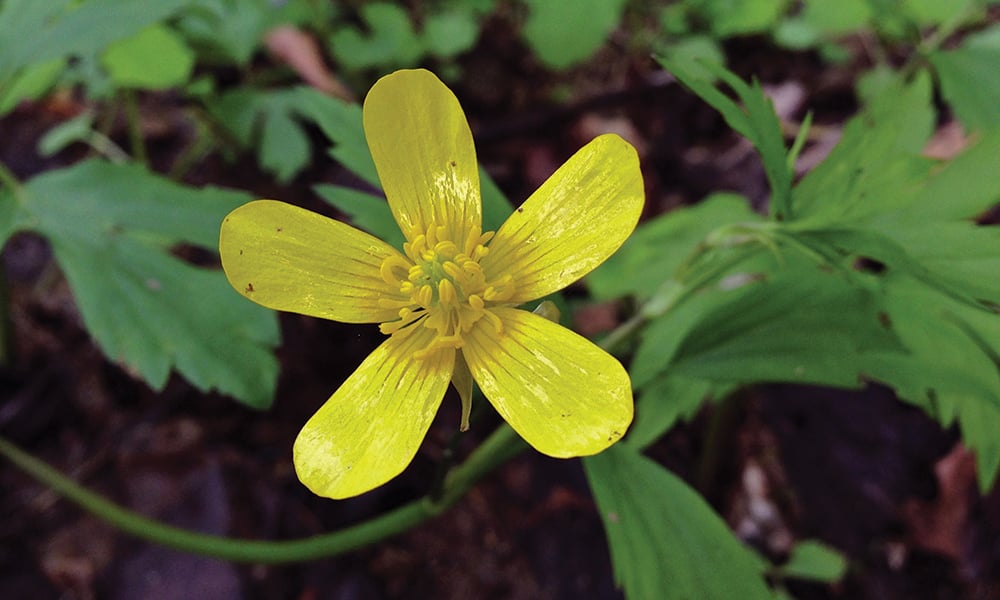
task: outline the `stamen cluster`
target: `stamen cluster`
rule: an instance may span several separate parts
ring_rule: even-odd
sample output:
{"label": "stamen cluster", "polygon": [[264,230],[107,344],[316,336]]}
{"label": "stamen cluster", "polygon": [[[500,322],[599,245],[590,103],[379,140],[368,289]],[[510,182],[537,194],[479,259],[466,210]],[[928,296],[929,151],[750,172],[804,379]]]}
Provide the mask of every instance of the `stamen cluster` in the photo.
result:
{"label": "stamen cluster", "polygon": [[381,264],[380,273],[383,280],[399,289],[405,300],[381,299],[379,304],[384,307],[399,308],[398,319],[380,324],[380,329],[384,334],[391,335],[405,328],[419,324],[437,331],[436,339],[414,356],[423,358],[442,348],[460,348],[463,344],[463,337],[481,318],[486,318],[500,334],[503,330],[502,321],[488,308],[504,303],[513,296],[515,289],[513,277],[507,273],[490,279],[478,262],[489,252],[487,245],[495,232],[479,233],[478,228],[469,231],[460,245],[451,239],[447,227],[431,224],[426,231],[413,236],[403,246],[405,257],[396,254],[388,257]]}

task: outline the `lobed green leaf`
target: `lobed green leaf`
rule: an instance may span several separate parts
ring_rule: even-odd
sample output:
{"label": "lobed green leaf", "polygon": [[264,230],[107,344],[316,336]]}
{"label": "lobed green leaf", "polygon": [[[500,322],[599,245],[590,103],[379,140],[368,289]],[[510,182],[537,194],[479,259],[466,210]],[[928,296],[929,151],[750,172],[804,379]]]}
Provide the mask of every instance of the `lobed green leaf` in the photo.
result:
{"label": "lobed green leaf", "polygon": [[[35,177],[22,187],[24,201],[16,206],[15,228],[30,230],[47,237],[68,280],[87,329],[109,359],[161,390],[173,368],[202,390],[216,389],[260,409],[271,403],[279,367],[270,349],[280,341],[275,314],[248,302],[233,291],[220,270],[194,266],[171,253],[185,243],[214,253],[218,243],[218,226],[225,214],[252,198],[243,193],[212,188],[197,190],[180,186],[137,167],[90,161]],[[11,203],[0,198],[0,207]]]}

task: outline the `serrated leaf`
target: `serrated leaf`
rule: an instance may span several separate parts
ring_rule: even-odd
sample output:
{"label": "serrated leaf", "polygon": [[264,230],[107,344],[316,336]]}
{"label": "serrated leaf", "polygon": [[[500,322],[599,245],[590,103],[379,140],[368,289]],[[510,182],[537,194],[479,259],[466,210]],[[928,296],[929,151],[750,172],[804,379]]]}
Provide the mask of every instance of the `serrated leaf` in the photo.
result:
{"label": "serrated leaf", "polygon": [[846,573],[847,562],[841,553],[815,540],[806,540],[798,543],[794,546],[786,563],[780,567],[779,571],[784,577],[802,579],[831,583],[841,580]]}
{"label": "serrated leaf", "polygon": [[[680,57],[661,56],[656,59],[683,84],[718,111],[730,126],[752,143],[759,153],[771,188],[771,212],[778,221],[790,218],[790,196],[792,180],[792,172],[787,160],[787,152],[780,123],[769,98],[765,96],[759,83],[755,80],[749,85],[721,65],[710,62],[700,62],[701,69],[694,69]],[[717,78],[734,91],[744,106],[739,105],[719,90],[714,83]],[[704,77],[705,70],[710,74],[711,78]]]}
{"label": "serrated leaf", "polygon": [[929,58],[937,72],[943,96],[953,108],[960,121],[969,129],[979,131],[995,128],[1000,121],[1000,79],[997,75],[997,66],[1000,62],[1000,24],[979,33],[969,35],[956,50],[932,52]]}
{"label": "serrated leaf", "polygon": [[665,280],[670,279],[681,264],[710,232],[720,227],[734,223],[759,221],[761,217],[752,211],[747,200],[737,194],[719,193],[710,196],[694,206],[676,209],[640,225],[620,249],[587,277],[586,282],[595,300],[608,300],[633,294],[641,299],[651,297]]}
{"label": "serrated leaf", "polygon": [[649,377],[668,368],[671,374],[720,382],[794,382],[858,388],[866,371],[867,357],[872,352],[902,351],[897,340],[879,319],[880,306],[874,293],[851,284],[840,274],[813,267],[788,265],[780,267],[765,280],[730,291],[715,289],[695,297],[651,323],[645,332],[632,366],[633,380],[648,381]]}
{"label": "serrated leaf", "polygon": [[961,426],[963,439],[976,452],[980,486],[985,492],[993,484],[1000,464],[1000,440],[995,433],[1000,430],[1000,354],[1000,315],[970,307],[905,276],[889,276],[886,283],[885,309],[893,328],[908,350],[906,355],[875,355],[869,368],[871,377],[894,387],[899,396],[921,407],[945,426],[950,426],[956,419]]}
{"label": "serrated leaf", "polygon": [[523,31],[525,39],[542,62],[554,69],[565,69],[591,56],[605,41],[607,37],[620,21],[625,0],[526,0],[529,12]]}
{"label": "serrated leaf", "polygon": [[177,34],[164,25],[154,24],[129,37],[115,42],[108,46],[101,56],[101,63],[108,73],[112,81],[119,87],[159,90],[182,85],[187,82],[193,70],[195,59],[194,53]]}
{"label": "serrated leaf", "polygon": [[252,199],[243,193],[212,188],[197,190],[183,187],[136,167],[90,161],[36,177],[24,185],[23,226],[47,237],[68,280],[86,326],[108,358],[119,363],[157,389],[163,388],[172,367],[202,390],[217,389],[256,408],[268,407],[272,399],[279,367],[270,349],[279,342],[275,314],[248,302],[232,291],[220,270],[196,267],[170,254],[173,247],[184,242],[215,252],[220,221],[231,209]]}
{"label": "serrated leaf", "polygon": [[743,600],[771,599],[771,595],[763,577],[760,563],[733,535],[725,523],[699,495],[673,474],[628,446],[618,444],[595,456],[585,458],[583,462],[608,538],[616,580],[629,598],[667,600],[730,600],[737,597]]}
{"label": "serrated leaf", "polygon": [[930,79],[925,72],[920,72],[909,83],[899,79],[896,84],[888,87],[858,116],[851,119],[845,127],[841,140],[827,158],[807,175],[795,188],[792,195],[793,219],[817,225],[831,224],[839,227],[865,219],[876,213],[899,209],[912,201],[914,185],[926,179],[933,161],[918,156],[932,130],[935,116],[932,104]]}

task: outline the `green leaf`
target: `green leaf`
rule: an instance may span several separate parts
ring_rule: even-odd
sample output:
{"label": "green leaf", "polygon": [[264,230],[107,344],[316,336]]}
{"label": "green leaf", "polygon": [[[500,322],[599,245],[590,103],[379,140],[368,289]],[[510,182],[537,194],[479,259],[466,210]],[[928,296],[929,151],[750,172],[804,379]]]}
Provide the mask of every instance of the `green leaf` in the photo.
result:
{"label": "green leaf", "polygon": [[714,229],[734,223],[760,221],[760,216],[753,212],[744,197],[729,193],[717,193],[693,206],[673,210],[640,225],[620,249],[587,277],[586,282],[595,299],[602,301],[629,295],[645,298],[652,296],[663,282],[671,278],[682,262],[692,254],[698,244]]}
{"label": "green leaf", "polygon": [[616,580],[629,598],[667,600],[754,600],[771,598],[758,561],[733,535],[725,523],[700,496],[672,473],[623,444],[617,444],[595,456],[585,458],[583,462],[608,538]]}
{"label": "green leaf", "polygon": [[705,13],[710,23],[713,33],[720,39],[728,37],[766,32],[772,28],[784,11],[788,3],[787,0],[708,0],[702,3],[701,11]]}
{"label": "green leaf", "polygon": [[228,64],[247,65],[261,45],[261,40],[266,30],[278,24],[270,22],[269,15],[288,7],[290,3],[278,4],[264,0],[215,0],[197,2],[197,9],[185,11],[177,21],[178,29],[197,51],[200,61],[212,64]]}
{"label": "green leaf", "polygon": [[316,123],[324,134],[334,145],[328,150],[331,157],[370,185],[380,188],[377,171],[371,157],[363,129],[362,108],[358,105],[325,95],[312,88],[296,88],[295,105],[302,114]]}
{"label": "green leaf", "polygon": [[396,223],[387,203],[384,198],[362,191],[335,185],[325,184],[313,186],[314,191],[324,200],[349,216],[354,225],[389,243],[398,249],[402,249],[402,245],[405,239],[399,227]]}
{"label": "green leaf", "polygon": [[48,130],[38,142],[38,154],[44,157],[51,157],[72,143],[86,140],[93,132],[94,113],[86,111],[77,116],[60,123]]}
{"label": "green leaf", "polygon": [[187,82],[193,70],[195,59],[193,51],[168,27],[155,23],[130,37],[112,43],[102,54],[101,62],[115,84],[120,87],[143,89],[164,89],[182,85]]}
{"label": "green leaf", "polygon": [[[678,308],[653,321],[644,333],[632,365],[633,380],[637,386],[669,368],[671,374],[719,382],[792,382],[852,387],[860,386],[870,353],[901,351],[900,344],[880,320],[880,305],[875,293],[845,280],[842,274],[789,262],[763,281],[730,290],[717,287],[693,297]],[[791,262],[794,257],[788,254],[784,259]]]}
{"label": "green leaf", "polygon": [[625,0],[526,0],[529,12],[523,31],[525,39],[542,62],[552,69],[565,69],[588,58],[605,43],[608,36],[620,22]]}
{"label": "green leaf", "polygon": [[279,366],[270,349],[279,342],[275,313],[248,302],[230,288],[220,269],[197,268],[170,253],[178,244],[189,244],[214,252],[218,245],[218,227],[227,212],[251,199],[247,194],[213,188],[197,190],[180,186],[135,166],[116,166],[95,160],[35,177],[23,186],[25,201],[20,207],[22,224],[50,240],[58,263],[66,275],[86,326],[107,357],[148,382],[154,389],[162,389],[173,367],[201,390],[217,389],[254,407],[263,408],[271,404]]}
{"label": "green leaf", "polygon": [[245,149],[256,149],[261,166],[273,173],[282,182],[287,182],[307,166],[311,155],[309,140],[301,125],[293,116],[299,114],[311,118],[311,106],[300,106],[308,97],[298,89],[261,92],[244,89],[237,89],[211,101],[206,107],[213,116],[222,123],[237,142]]}
{"label": "green leaf", "polygon": [[[770,99],[765,96],[759,83],[755,79],[750,86],[720,65],[710,62],[700,62],[701,69],[693,69],[681,57],[661,56],[656,59],[683,84],[718,111],[731,127],[750,141],[760,154],[771,189],[771,212],[777,220],[789,219],[789,199],[792,181],[792,171],[788,161],[781,126]],[[737,96],[742,103],[742,107],[720,91],[714,84],[715,78],[722,80]],[[708,79],[702,74],[705,70],[714,77]]]}
{"label": "green leaf", "polygon": [[344,67],[353,70],[359,70],[379,66],[414,66],[423,54],[423,49],[411,23],[410,17],[405,8],[394,4],[378,2],[363,5],[360,10],[360,16],[369,29],[369,35],[364,35],[354,28],[344,28],[337,31],[330,37],[330,45],[333,53]]}
{"label": "green leaf", "polygon": [[0,84],[24,67],[58,58],[95,55],[115,41],[130,37],[150,25],[164,20],[190,4],[193,0],[159,0],[150,3],[127,0],[89,0],[85,3],[66,0],[6,0],[0,8]]}
{"label": "green leaf", "polygon": [[899,209],[912,201],[914,185],[926,179],[933,161],[923,158],[919,154],[933,129],[935,115],[932,104],[930,79],[925,72],[919,72],[910,83],[899,79],[896,84],[888,87],[858,116],[851,119],[845,127],[841,140],[828,157],[798,184],[792,194],[792,213],[795,219],[819,226],[828,224],[840,227],[865,219],[876,213]]}
{"label": "green leaf", "polygon": [[1000,340],[1000,316],[959,302],[907,276],[890,274],[886,280],[885,310],[894,330],[907,348],[909,354],[877,354],[872,357],[869,373],[873,379],[893,386],[900,397],[921,407],[945,426],[949,426],[957,420],[961,427],[963,439],[977,454],[979,484],[984,493],[991,487],[1000,466],[1000,440],[995,433],[1000,430]]}
{"label": "green leaf", "polygon": [[469,50],[475,43],[479,34],[479,25],[473,13],[457,10],[426,16],[421,35],[422,43],[429,53],[437,57],[450,58]]}
{"label": "green leaf", "polygon": [[985,30],[968,36],[959,48],[954,50],[933,52],[929,57],[937,73],[943,96],[951,105],[960,121],[969,129],[979,131],[995,128],[1000,121],[1000,78],[997,74],[997,66],[1000,62],[1000,25],[995,25]]}
{"label": "green leaf", "polygon": [[910,14],[917,24],[925,27],[945,23],[969,13],[982,0],[953,0],[946,2],[939,0],[903,0],[902,5],[903,10]]}
{"label": "green leaf", "polygon": [[801,17],[809,25],[825,36],[836,36],[851,33],[866,26],[871,18],[871,10],[868,0],[805,0]]}
{"label": "green leaf", "polygon": [[698,66],[703,62],[710,62],[722,66],[726,63],[725,53],[718,40],[709,36],[693,35],[682,37],[664,48],[664,53],[668,54],[674,60],[686,64],[693,76],[708,81],[714,81],[715,77],[712,71]]}
{"label": "green leaf", "polygon": [[62,58],[57,58],[31,65],[20,71],[8,85],[0,87],[0,117],[12,110],[21,102],[25,100],[35,100],[44,95],[56,82],[66,67],[66,61]]}
{"label": "green leaf", "polygon": [[694,416],[700,407],[706,402],[725,396],[729,389],[727,386],[720,386],[706,380],[663,374],[641,388],[636,405],[636,417],[623,443],[640,450],[651,444],[670,429],[679,420],[687,420]]}
{"label": "green leaf", "polygon": [[280,183],[287,183],[310,162],[311,150],[309,139],[299,123],[294,119],[286,108],[279,106],[266,111],[261,128],[259,154],[260,165],[274,174]]}
{"label": "green leaf", "polygon": [[914,273],[909,264],[903,264],[898,267],[923,281],[930,279],[934,286],[967,299],[1000,305],[1000,246],[1000,226],[978,226],[969,222],[931,222],[903,227],[886,219],[875,226],[900,245],[912,263],[919,266],[920,271]]}
{"label": "green leaf", "polygon": [[804,579],[832,583],[839,581],[846,574],[847,562],[839,552],[815,540],[807,540],[798,543],[793,547],[787,562],[778,569],[779,574],[787,578]]}
{"label": "green leaf", "polygon": [[977,217],[1000,202],[1000,191],[992,175],[1000,171],[1000,127],[977,137],[960,155],[943,165],[934,165],[933,176],[925,178],[919,185],[911,202],[903,209],[894,213],[894,217],[905,221],[929,223],[949,219],[971,219]]}
{"label": "green leaf", "polygon": [[484,231],[497,231],[515,209],[511,203],[492,178],[480,164],[479,173],[482,199],[483,221]]}

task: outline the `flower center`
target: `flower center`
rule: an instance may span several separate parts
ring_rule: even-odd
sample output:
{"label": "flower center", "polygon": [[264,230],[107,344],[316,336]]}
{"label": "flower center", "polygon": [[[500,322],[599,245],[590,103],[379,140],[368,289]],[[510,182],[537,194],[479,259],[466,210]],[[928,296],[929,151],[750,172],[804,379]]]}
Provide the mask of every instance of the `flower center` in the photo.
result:
{"label": "flower center", "polygon": [[406,300],[381,299],[380,303],[386,307],[399,308],[398,319],[380,324],[380,330],[385,334],[390,335],[407,327],[418,324],[437,331],[432,343],[416,354],[416,358],[424,358],[440,348],[460,348],[463,343],[463,335],[485,316],[500,334],[503,323],[488,307],[503,303],[513,296],[515,289],[512,275],[506,274],[490,280],[478,262],[488,253],[487,244],[495,232],[480,233],[472,229],[461,243],[449,239],[448,228],[431,224],[425,232],[411,238],[403,247],[406,258],[398,255],[387,256],[380,268],[382,279],[397,287]]}

